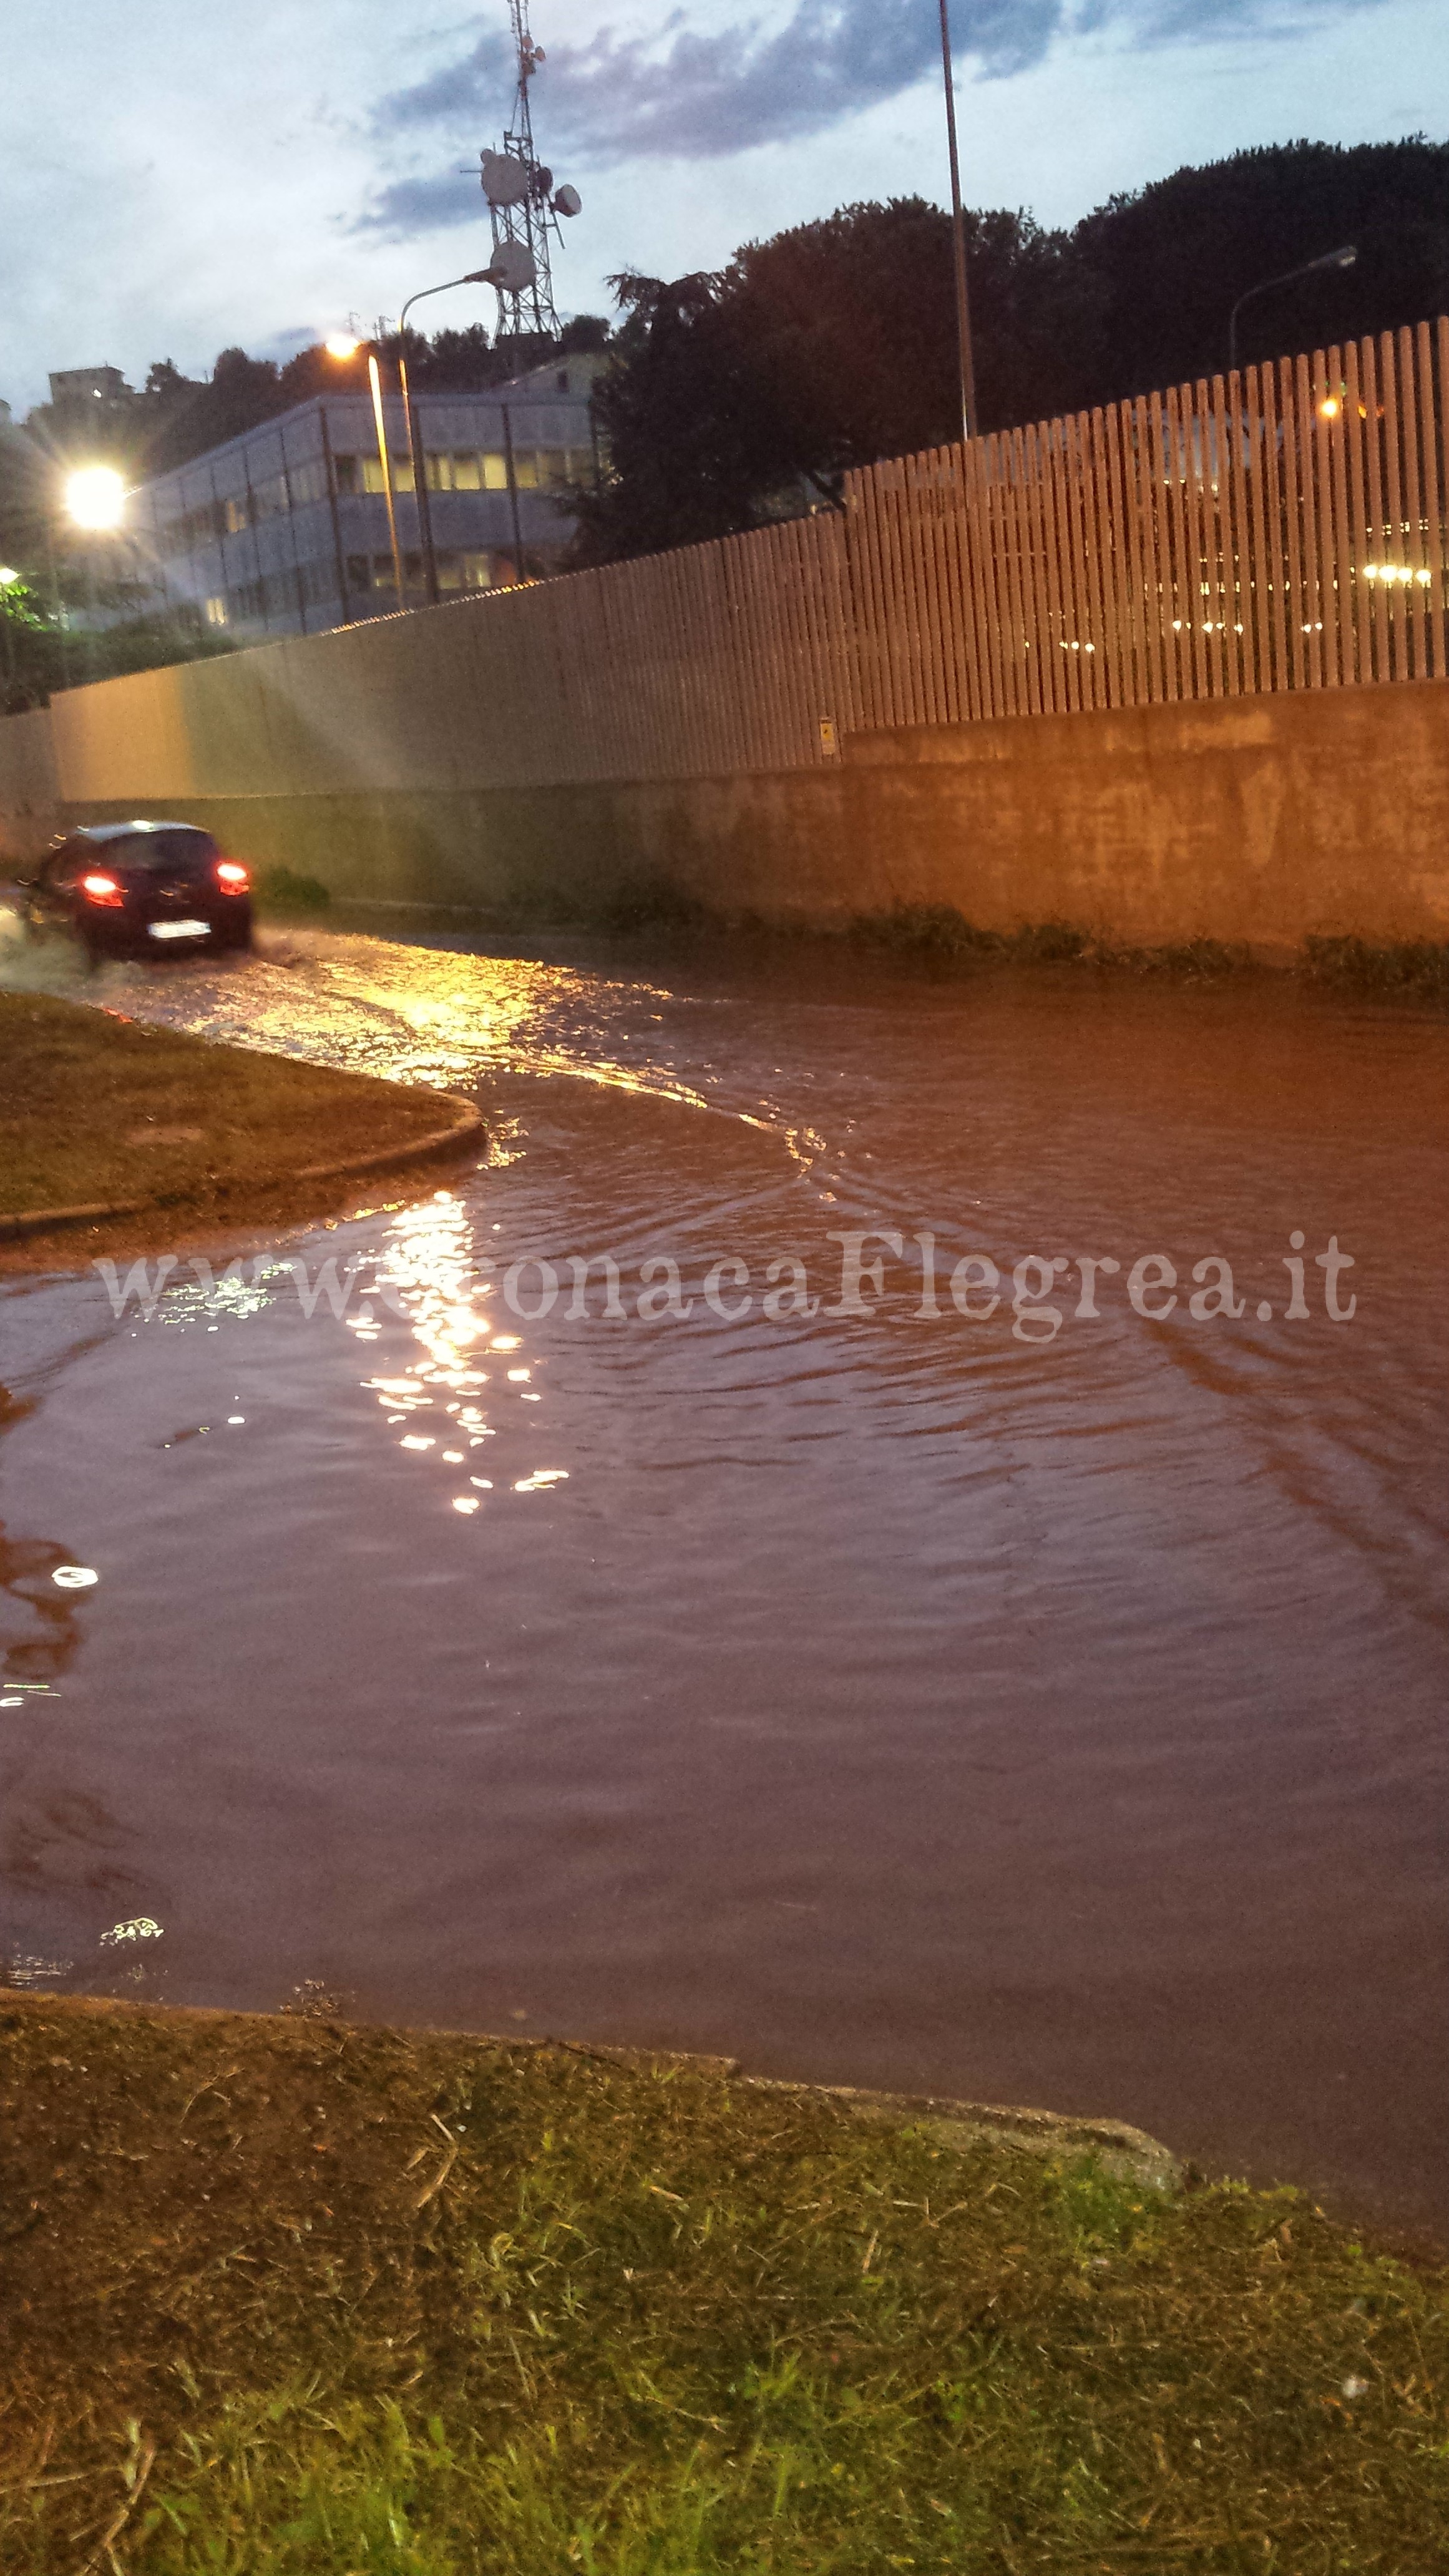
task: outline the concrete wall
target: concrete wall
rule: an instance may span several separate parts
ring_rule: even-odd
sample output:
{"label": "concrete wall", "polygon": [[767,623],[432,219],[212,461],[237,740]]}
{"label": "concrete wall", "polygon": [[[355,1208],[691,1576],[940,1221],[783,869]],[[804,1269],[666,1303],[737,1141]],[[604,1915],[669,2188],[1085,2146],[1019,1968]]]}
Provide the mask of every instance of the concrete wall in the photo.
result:
{"label": "concrete wall", "polygon": [[[52,788],[42,717],[0,724],[0,810],[33,840],[44,837],[43,795],[70,821],[163,813],[203,823],[241,857],[297,867],[362,901],[458,904],[523,916],[604,908],[618,891],[653,879],[723,911],[825,923],[902,904],[950,904],[983,928],[1062,920],[1123,940],[1158,944],[1204,936],[1284,954],[1313,932],[1381,942],[1449,938],[1449,681],[1421,682],[845,735],[840,759],[808,770],[490,786],[468,711],[468,675],[421,619],[409,621],[410,686],[400,691],[386,627],[105,684],[56,700]],[[328,656],[343,645],[347,660],[329,686]]]}
{"label": "concrete wall", "polygon": [[60,822],[60,789],[51,718],[46,709],[0,720],[0,860],[30,858],[42,850]]}

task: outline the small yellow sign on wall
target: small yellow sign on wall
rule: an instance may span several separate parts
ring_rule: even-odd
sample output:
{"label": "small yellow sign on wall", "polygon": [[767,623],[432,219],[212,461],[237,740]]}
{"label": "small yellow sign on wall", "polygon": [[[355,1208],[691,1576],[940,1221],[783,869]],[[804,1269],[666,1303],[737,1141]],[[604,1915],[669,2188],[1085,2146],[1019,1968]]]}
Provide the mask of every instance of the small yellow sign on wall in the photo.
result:
{"label": "small yellow sign on wall", "polygon": [[830,717],[822,717],[819,721],[819,731],[822,756],[828,759],[837,758],[839,754],[839,744],[835,720]]}

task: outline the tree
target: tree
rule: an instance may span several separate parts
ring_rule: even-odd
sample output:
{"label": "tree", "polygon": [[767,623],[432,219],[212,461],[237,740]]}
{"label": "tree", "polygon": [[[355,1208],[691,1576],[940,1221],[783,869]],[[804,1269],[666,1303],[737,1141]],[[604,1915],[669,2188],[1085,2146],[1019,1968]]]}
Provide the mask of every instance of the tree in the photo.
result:
{"label": "tree", "polygon": [[[741,529],[838,497],[849,468],[960,437],[960,403],[949,217],[919,198],[846,207],[830,217],[741,248],[727,269],[666,282],[634,277],[613,280],[625,317],[615,343],[620,363],[595,395],[611,458],[611,478],[599,496],[582,496],[576,560],[599,561]],[[1024,215],[1001,212],[968,218],[977,378],[986,426],[1059,408],[1090,358],[1097,289],[1060,234],[1048,234]]]}
{"label": "tree", "polygon": [[1436,315],[1449,305],[1449,147],[1417,136],[1398,143],[1344,147],[1306,141],[1245,151],[1201,168],[1185,168],[1134,193],[1115,197],[1080,222],[1071,238],[1075,253],[1095,277],[1100,300],[1097,348],[1075,396],[1079,402],[1112,400],[1224,370],[1229,313],[1240,294],[1340,246],[1355,245],[1359,256],[1353,269],[1322,273],[1250,302],[1241,318],[1240,351],[1245,363],[1377,332]]}

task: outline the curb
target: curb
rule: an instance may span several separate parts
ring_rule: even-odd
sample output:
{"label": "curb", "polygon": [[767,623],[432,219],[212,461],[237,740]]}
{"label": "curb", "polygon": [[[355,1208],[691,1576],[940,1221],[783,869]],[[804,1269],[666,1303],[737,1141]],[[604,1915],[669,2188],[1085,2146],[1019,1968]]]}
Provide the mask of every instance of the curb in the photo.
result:
{"label": "curb", "polygon": [[[443,1093],[459,1113],[447,1127],[400,1146],[330,1165],[306,1167],[253,1184],[258,1188],[363,1177],[431,1159],[464,1145],[472,1137],[486,1131],[482,1114],[473,1104]],[[85,1204],[50,1210],[33,1210],[0,1217],[0,1243],[52,1230],[128,1217],[181,1204],[176,1201],[147,1198],[129,1202]]]}
{"label": "curb", "polygon": [[264,2013],[77,1994],[42,1994],[0,1986],[0,2009],[124,2018],[134,2016],[190,2022],[315,2023],[333,2030],[386,2031],[403,2039],[448,2039],[505,2051],[556,2051],[636,2073],[687,2073],[757,2091],[831,2102],[845,2115],[873,2125],[921,2127],[948,2146],[959,2148],[984,2143],[1038,2157],[1093,2154],[1111,2176],[1167,2193],[1181,2187],[1184,2164],[1166,2145],[1131,2125],[1110,2117],[1081,2118],[1030,2107],[975,2103],[944,2097],[903,2095],[851,2087],[749,2076],[732,2057],[485,2032],[463,2032],[434,2026],[351,2023],[344,2013],[313,2008]]}

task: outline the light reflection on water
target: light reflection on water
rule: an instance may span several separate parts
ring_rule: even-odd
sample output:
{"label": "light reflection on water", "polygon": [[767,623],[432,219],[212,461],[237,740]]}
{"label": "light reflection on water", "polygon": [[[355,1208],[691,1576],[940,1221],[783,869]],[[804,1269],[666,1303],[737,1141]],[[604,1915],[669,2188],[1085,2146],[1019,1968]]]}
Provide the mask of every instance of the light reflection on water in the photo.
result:
{"label": "light reflection on water", "polygon": [[[1068,976],[955,983],[822,966],[516,960],[312,933],[236,972],[109,969],[102,999],[213,1034],[482,1093],[495,1128],[483,1167],[289,1245],[238,1284],[178,1282],[150,1327],[112,1321],[93,1284],[40,1281],[5,1292],[1,1376],[33,1398],[0,1445],[0,1511],[21,1577],[0,1598],[8,1639],[63,1695],[44,1716],[0,1706],[9,1841],[0,1846],[0,1929],[18,1957],[103,1986],[107,1928],[153,1919],[158,1992],[263,2005],[319,1980],[371,2015],[732,2050],[756,2067],[1134,2117],[1210,2165],[1282,2173],[1416,2222],[1441,2213],[1443,1404],[1434,1325],[1445,1251],[1442,1024],[1258,987],[1156,991]],[[751,1270],[794,1248],[823,1287],[848,1225],[925,1229],[962,1251],[1228,1254],[1250,1300],[1241,1324],[1204,1334],[1111,1311],[1039,1348],[955,1320],[629,1320],[567,1320],[568,1256],[675,1254],[689,1278],[731,1253]],[[1353,1247],[1362,1314],[1344,1331],[1255,1322],[1294,1229]],[[358,1265],[346,1315],[302,1316],[287,1260]],[[504,1307],[503,1270],[524,1256],[558,1265],[566,1295],[533,1324]],[[96,1591],[62,1599],[42,1577],[63,1561],[99,1569]]]}

